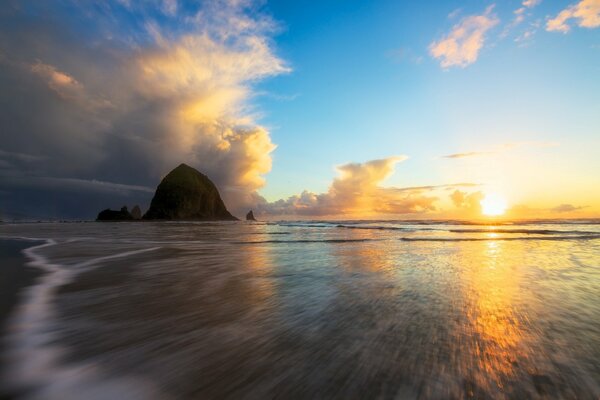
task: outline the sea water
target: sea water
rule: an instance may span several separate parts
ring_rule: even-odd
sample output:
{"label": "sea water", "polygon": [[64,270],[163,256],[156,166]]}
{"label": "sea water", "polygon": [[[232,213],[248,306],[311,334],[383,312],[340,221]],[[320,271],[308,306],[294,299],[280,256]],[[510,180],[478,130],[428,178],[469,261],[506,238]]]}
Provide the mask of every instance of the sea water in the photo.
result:
{"label": "sea water", "polygon": [[436,399],[451,398],[560,398],[596,399],[600,397],[600,224],[596,221],[584,221],[489,225],[464,224],[452,222],[364,221],[257,223],[231,222],[93,223],[19,224],[0,226],[0,238],[42,239],[24,252],[28,263],[44,272],[34,285],[26,289],[7,329],[2,389],[17,396],[43,399],[164,398],[358,398]]}

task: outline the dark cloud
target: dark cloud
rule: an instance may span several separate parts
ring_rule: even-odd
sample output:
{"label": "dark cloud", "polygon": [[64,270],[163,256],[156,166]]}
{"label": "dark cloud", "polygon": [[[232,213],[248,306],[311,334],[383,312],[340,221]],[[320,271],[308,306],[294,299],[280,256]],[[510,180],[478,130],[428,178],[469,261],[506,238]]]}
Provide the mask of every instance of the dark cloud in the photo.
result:
{"label": "dark cloud", "polygon": [[213,178],[233,212],[240,212],[257,200],[256,190],[264,185],[263,175],[271,169],[271,151],[275,148],[267,131],[253,120],[249,101],[253,92],[253,82],[289,70],[272,52],[270,36],[276,29],[271,19],[257,11],[250,2],[207,1],[179,7],[159,1],[139,2],[11,1],[0,10],[0,188],[0,213],[37,217],[93,218],[99,209],[137,202],[147,204],[152,193],[138,188],[153,188],[170,169],[185,161]]}

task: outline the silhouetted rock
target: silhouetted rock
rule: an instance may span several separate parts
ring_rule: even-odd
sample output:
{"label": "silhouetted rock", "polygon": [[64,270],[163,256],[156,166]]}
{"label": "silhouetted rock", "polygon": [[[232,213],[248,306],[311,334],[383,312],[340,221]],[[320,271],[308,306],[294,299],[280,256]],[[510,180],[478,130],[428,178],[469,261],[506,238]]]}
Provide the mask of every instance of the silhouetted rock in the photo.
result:
{"label": "silhouetted rock", "polygon": [[96,220],[99,221],[119,221],[132,220],[133,218],[129,212],[126,206],[124,206],[118,211],[107,209],[104,210],[99,213]]}
{"label": "silhouetted rock", "polygon": [[167,175],[160,183],[153,198],[149,209],[143,218],[149,220],[237,220],[226,208],[215,185],[208,177],[191,167],[181,164]]}
{"label": "silhouetted rock", "polygon": [[137,205],[136,205],[132,208],[131,215],[134,220],[140,220],[142,219],[142,215],[140,207]]}
{"label": "silhouetted rock", "polygon": [[256,219],[255,218],[252,210],[250,210],[246,215],[246,220],[251,221],[256,221]]}

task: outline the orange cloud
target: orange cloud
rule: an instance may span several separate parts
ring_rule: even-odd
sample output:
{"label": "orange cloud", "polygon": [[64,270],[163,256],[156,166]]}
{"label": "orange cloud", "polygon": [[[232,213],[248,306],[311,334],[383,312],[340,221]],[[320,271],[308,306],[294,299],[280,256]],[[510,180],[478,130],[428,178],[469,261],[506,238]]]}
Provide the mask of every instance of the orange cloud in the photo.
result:
{"label": "orange cloud", "polygon": [[[526,0],[521,3],[521,7],[518,8],[514,11],[515,17],[512,22],[508,25],[503,34],[506,35],[509,29],[514,27],[518,25],[524,21],[526,17],[527,10],[532,8],[538,5],[542,0]],[[531,35],[532,33],[528,34]],[[531,32],[533,31],[528,31]]]}
{"label": "orange cloud", "polygon": [[443,68],[455,66],[464,67],[475,62],[484,44],[485,37],[485,33],[499,22],[497,18],[491,14],[493,7],[488,7],[483,15],[475,15],[464,18],[461,22],[454,26],[449,34],[445,37],[438,41],[431,43],[429,47],[430,54],[436,59],[440,59],[440,63]]}
{"label": "orange cloud", "polygon": [[112,105],[109,101],[90,94],[86,90],[83,84],[67,73],[59,70],[54,66],[38,62],[29,66],[30,70],[35,74],[45,80],[49,88],[53,90],[58,96],[64,100],[70,101],[82,107],[92,111],[95,110],[112,107]]}
{"label": "orange cloud", "polygon": [[570,29],[569,20],[574,19],[579,27],[594,28],[600,26],[600,0],[583,0],[578,3],[570,6],[563,10],[554,18],[547,21],[546,28],[547,31],[557,31],[567,33]]}
{"label": "orange cloud", "polygon": [[405,188],[382,187],[381,185],[393,172],[396,164],[406,159],[404,155],[360,163],[351,163],[337,167],[339,176],[335,178],[326,193],[318,194],[306,191],[288,198],[269,203],[263,201],[257,208],[262,215],[288,215],[333,216],[340,215],[365,216],[380,214],[396,214],[417,213],[435,210],[436,197],[427,194],[433,187]]}
{"label": "orange cloud", "polygon": [[480,201],[484,198],[484,194],[480,191],[469,193],[460,190],[456,190],[449,196],[456,208],[463,210],[470,214],[479,215],[481,214],[481,206]]}
{"label": "orange cloud", "polygon": [[277,147],[272,143],[268,130],[255,123],[247,105],[252,93],[249,83],[262,78],[287,72],[289,68],[273,54],[265,38],[253,34],[243,35],[236,40],[229,38],[229,45],[224,45],[217,36],[202,32],[196,35],[187,35],[175,41],[169,41],[157,33],[159,38],[156,49],[140,54],[133,66],[135,71],[137,91],[149,101],[160,101],[163,105],[164,116],[161,121],[170,134],[166,139],[174,156],[189,162],[207,172],[215,179],[228,206],[234,211],[241,212],[253,198],[253,192],[265,185],[263,175],[271,170],[271,152]]}

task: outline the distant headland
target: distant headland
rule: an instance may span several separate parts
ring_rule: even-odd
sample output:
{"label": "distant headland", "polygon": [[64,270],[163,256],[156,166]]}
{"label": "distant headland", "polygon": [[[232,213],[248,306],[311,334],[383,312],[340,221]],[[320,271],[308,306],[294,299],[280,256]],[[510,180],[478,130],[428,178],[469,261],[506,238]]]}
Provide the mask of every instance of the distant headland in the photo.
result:
{"label": "distant headland", "polygon": [[131,214],[125,206],[119,211],[107,209],[102,211],[98,214],[97,221],[126,221],[139,219],[146,220],[189,220],[212,221],[234,221],[239,220],[228,211],[215,185],[208,177],[192,167],[182,163],[163,178],[156,190],[149,209],[142,217],[138,206],[133,207]]}

